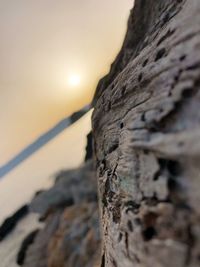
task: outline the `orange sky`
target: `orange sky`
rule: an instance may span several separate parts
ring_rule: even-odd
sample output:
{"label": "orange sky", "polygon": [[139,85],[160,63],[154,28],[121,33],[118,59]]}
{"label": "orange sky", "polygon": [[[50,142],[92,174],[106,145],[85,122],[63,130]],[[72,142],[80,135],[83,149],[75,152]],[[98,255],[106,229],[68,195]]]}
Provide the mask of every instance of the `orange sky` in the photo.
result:
{"label": "orange sky", "polygon": [[[133,0],[57,0],[0,0],[0,32],[1,36],[0,49],[0,120],[1,124],[0,137],[0,165],[6,162],[39,135],[47,130],[65,116],[87,104],[91,99],[95,89],[97,81],[108,71],[109,67],[120,47],[124,36],[128,14],[133,4]],[[81,76],[81,86],[70,88],[67,81],[71,72]]]}

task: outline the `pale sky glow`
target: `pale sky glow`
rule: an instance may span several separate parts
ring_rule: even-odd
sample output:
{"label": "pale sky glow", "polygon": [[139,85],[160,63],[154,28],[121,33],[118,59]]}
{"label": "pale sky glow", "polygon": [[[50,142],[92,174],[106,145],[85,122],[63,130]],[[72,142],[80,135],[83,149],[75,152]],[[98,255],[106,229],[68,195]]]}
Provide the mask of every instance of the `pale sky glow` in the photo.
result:
{"label": "pale sky glow", "polygon": [[81,78],[79,74],[70,74],[68,78],[68,85],[71,87],[78,87],[76,86],[80,85],[81,81]]}
{"label": "pale sky glow", "polygon": [[28,144],[63,118],[90,102],[99,79],[108,72],[110,66],[121,46],[125,34],[128,15],[133,5],[133,0],[26,0],[0,0],[0,33],[1,37],[0,48],[0,121],[1,125],[0,138],[0,165],[6,162]]}

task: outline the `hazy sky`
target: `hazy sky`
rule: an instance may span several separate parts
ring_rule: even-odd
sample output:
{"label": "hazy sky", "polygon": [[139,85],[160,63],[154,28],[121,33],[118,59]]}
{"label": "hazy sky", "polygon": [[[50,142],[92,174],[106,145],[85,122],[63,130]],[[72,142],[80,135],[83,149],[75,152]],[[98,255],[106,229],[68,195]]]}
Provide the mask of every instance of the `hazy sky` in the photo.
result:
{"label": "hazy sky", "polygon": [[[0,179],[0,199],[1,203],[0,214],[0,222],[15,211],[21,206],[30,201],[35,193],[35,192],[48,187],[51,186],[54,180],[53,178],[55,174],[64,169],[77,168],[83,161],[85,156],[84,149],[86,145],[86,138],[83,137],[87,135],[91,128],[91,112],[88,112],[76,123],[70,126],[67,130],[63,132],[56,138],[45,146],[41,148],[38,152],[34,154],[8,174],[2,179]],[[1,255],[1,244],[0,246],[0,257]]]}
{"label": "hazy sky", "polygon": [[[90,101],[94,92],[97,81],[107,72],[109,67],[120,47],[125,33],[129,11],[133,4],[133,0],[16,0],[0,0],[0,73],[0,165],[6,162],[39,135],[47,130],[65,116],[78,109]],[[74,74],[79,75],[81,80],[80,86],[75,87],[70,86],[68,82],[69,77]]]}

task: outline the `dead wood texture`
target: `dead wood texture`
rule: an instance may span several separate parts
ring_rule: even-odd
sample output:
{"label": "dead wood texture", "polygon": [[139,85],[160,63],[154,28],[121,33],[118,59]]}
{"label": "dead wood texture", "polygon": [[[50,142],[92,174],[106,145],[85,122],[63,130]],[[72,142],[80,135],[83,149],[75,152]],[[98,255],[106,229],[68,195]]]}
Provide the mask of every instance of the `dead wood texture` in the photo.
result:
{"label": "dead wood texture", "polygon": [[94,109],[92,121],[93,125],[94,144],[100,200],[102,234],[103,238],[102,251],[102,267],[181,267],[185,266],[194,267],[200,266],[200,89],[200,0],[136,0],[134,8],[131,12],[128,25],[128,29],[122,49],[112,66],[109,74],[100,81],[93,101]]}

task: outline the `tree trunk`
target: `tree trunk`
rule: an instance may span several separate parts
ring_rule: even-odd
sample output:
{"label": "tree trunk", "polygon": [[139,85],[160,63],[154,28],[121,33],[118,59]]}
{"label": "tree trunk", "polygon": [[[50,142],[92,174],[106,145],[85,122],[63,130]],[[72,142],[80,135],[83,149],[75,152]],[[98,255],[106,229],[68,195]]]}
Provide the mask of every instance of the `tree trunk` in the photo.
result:
{"label": "tree trunk", "polygon": [[126,37],[121,51],[112,65],[110,73],[100,81],[93,101],[94,109],[92,121],[93,125],[94,144],[100,200],[102,233],[103,237],[102,252],[102,267],[166,267],[200,266],[200,115],[200,0],[135,0],[135,6],[130,15]]}

